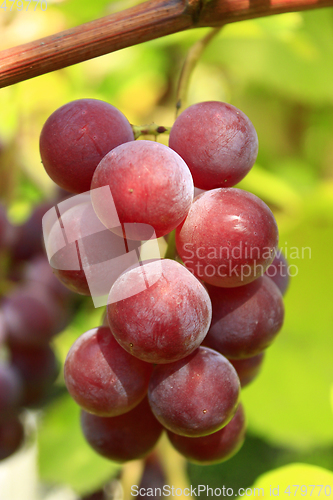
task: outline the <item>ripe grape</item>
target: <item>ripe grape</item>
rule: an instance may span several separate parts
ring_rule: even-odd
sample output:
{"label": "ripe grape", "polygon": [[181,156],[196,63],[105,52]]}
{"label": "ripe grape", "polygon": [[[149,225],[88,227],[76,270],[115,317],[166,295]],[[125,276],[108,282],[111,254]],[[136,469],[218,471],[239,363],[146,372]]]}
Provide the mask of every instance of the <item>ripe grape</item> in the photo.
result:
{"label": "ripe grape", "polygon": [[260,372],[264,356],[264,352],[262,352],[252,357],[240,359],[229,359],[229,360],[236,370],[240,380],[241,386],[243,388],[252,382],[257,376]]}
{"label": "ripe grape", "polygon": [[282,296],[278,288],[265,274],[253,282],[243,286],[229,289],[207,285],[207,289],[211,299],[213,312],[211,325],[203,344],[216,350],[229,358],[237,359],[251,357],[257,355],[270,345],[282,327],[284,316],[284,309]]}
{"label": "ripe grape", "polygon": [[[161,462],[161,458],[157,452],[153,451],[145,458],[144,468],[138,488],[138,495],[131,494],[141,500],[146,496],[145,494],[141,495],[140,493],[140,489],[143,488],[142,492],[147,491],[147,488],[153,488],[156,492],[155,488],[159,488],[162,490],[167,481],[165,472],[163,466]],[[155,495],[155,500],[159,499]]]}
{"label": "ripe grape", "polygon": [[96,452],[105,457],[117,462],[124,462],[141,458],[147,455],[153,448],[157,442],[163,430],[163,428],[154,416],[150,408],[147,397],[142,402],[130,411],[124,414],[113,417],[102,417],[91,414],[82,410],[81,415],[81,423],[83,434],[88,442]]}
{"label": "ripe grape", "polygon": [[36,287],[40,285],[48,290],[56,299],[61,301],[63,305],[64,302],[69,300],[71,294],[67,287],[64,286],[54,274],[46,256],[44,255],[37,255],[28,262],[23,272],[23,279],[26,284],[30,284],[34,283]]}
{"label": "ripe grape", "polygon": [[24,429],[22,424],[18,417],[13,414],[10,418],[0,419],[0,460],[4,460],[16,452],[20,447],[23,443],[24,439]]}
{"label": "ripe grape", "polygon": [[251,282],[262,275],[273,259],[278,240],[278,231],[276,222],[272,213],[265,203],[253,194],[236,188],[222,188],[205,192],[195,199],[185,220],[176,228],[176,244],[177,250],[186,267],[200,279],[215,286],[228,287],[235,287]]}
{"label": "ripe grape", "polygon": [[70,349],[65,362],[64,373],[66,386],[73,399],[85,410],[100,416],[117,416],[130,410],[139,403],[147,393],[149,380],[153,366],[130,355],[116,341],[108,327],[100,327],[88,331],[79,337]]}
{"label": "ripe grape", "polygon": [[267,269],[266,268],[265,274],[272,279],[277,286],[280,290],[281,294],[284,295],[289,287],[289,283],[290,279],[288,262],[282,253],[278,251],[273,261]]}
{"label": "ripe grape", "polygon": [[[163,236],[172,231],[185,218],[193,199],[193,182],[191,174],[187,166],[180,156],[168,147],[156,142],[142,140],[121,145],[107,154],[99,164],[93,176],[91,187],[91,195],[94,208],[98,216],[105,226],[111,229],[126,223],[129,228],[126,232],[127,238],[145,240],[152,238],[144,225],[149,225],[154,229],[157,237]],[[109,197],[110,193],[107,189],[108,198],[104,198],[101,189],[106,186],[110,188],[114,204],[110,204]]]}
{"label": "ripe grape", "polygon": [[42,219],[46,212],[52,208],[52,204],[50,202],[46,202],[35,207],[30,216],[23,224],[13,227],[13,232],[10,244],[10,252],[11,258],[14,262],[21,261],[27,261],[36,255],[45,253],[41,230],[42,224]]}
{"label": "ripe grape", "polygon": [[56,110],[47,120],[43,127],[40,137],[40,152],[44,168],[53,181],[65,190],[75,193],[81,193],[89,190],[93,174],[98,164],[107,153],[120,144],[134,140],[134,135],[130,124],[125,116],[116,108],[109,103],[93,99],[80,99],[68,103]]}
{"label": "ripe grape", "polygon": [[174,448],[184,456],[191,462],[201,465],[209,465],[219,463],[228,460],[237,453],[243,444],[245,439],[246,425],[244,410],[241,404],[239,404],[236,413],[227,425],[218,431],[207,436],[199,437],[190,437],[182,436],[167,430],[168,437]]}
{"label": "ripe grape", "polygon": [[115,279],[128,267],[138,261],[138,256],[136,252],[140,246],[140,242],[130,242],[106,229],[99,220],[94,211],[89,196],[81,197],[76,204],[74,199],[71,208],[65,209],[71,205],[65,202],[59,204],[61,217],[57,218],[55,212],[50,214],[50,220],[43,221],[47,253],[54,273],[61,282],[72,291],[86,295],[104,296],[108,294]]}
{"label": "ripe grape", "polygon": [[22,384],[19,375],[16,371],[11,365],[0,362],[0,418],[4,415],[9,411],[13,410],[17,405],[19,401],[21,394],[22,388]]}
{"label": "ripe grape", "polygon": [[149,385],[148,394],[149,401],[154,414],[164,427],[177,434],[190,437],[203,436],[216,432],[227,424],[233,416],[237,408],[240,391],[240,383],[236,371],[229,361],[219,353],[206,347],[200,347],[187,357],[175,362],[162,365],[155,366]]}
{"label": "ripe grape", "polygon": [[206,190],[223,187],[232,187],[245,177],[255,162],[258,151],[258,138],[254,127],[250,120],[242,111],[227,103],[214,101],[208,101],[195,104],[186,109],[179,115],[171,129],[169,141],[169,146],[173,149],[184,159],[190,170],[196,187]]}
{"label": "ripe grape", "polygon": [[53,350],[49,345],[42,347],[31,347],[16,344],[9,346],[10,352],[11,364],[18,372],[23,384],[23,394],[20,402],[21,406],[34,406],[40,404],[42,400],[46,397],[58,375],[59,371],[59,365]]}
{"label": "ripe grape", "polygon": [[[108,321],[112,332],[116,339],[123,348],[131,354],[145,361],[152,363],[169,363],[185,357],[198,347],[207,333],[211,319],[211,306],[209,297],[203,285],[183,266],[177,262],[168,259],[156,260],[130,270],[119,277],[112,287],[110,292],[107,309]],[[128,294],[126,298],[122,298],[124,293]]]}
{"label": "ripe grape", "polygon": [[59,333],[65,325],[68,318],[68,313],[50,293],[47,288],[31,283],[15,290],[5,298],[2,305],[3,315],[7,331],[7,335],[9,343],[14,343],[18,342],[23,344],[35,346],[47,344],[55,334]]}

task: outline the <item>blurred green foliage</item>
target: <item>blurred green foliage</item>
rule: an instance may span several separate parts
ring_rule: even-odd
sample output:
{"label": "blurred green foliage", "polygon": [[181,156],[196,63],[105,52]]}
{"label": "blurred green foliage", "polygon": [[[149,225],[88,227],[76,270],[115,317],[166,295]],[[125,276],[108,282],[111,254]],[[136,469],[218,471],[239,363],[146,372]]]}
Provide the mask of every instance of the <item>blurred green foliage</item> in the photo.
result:
{"label": "blurred green foliage", "polygon": [[[286,312],[285,324],[275,343],[267,352],[261,375],[242,395],[248,419],[249,437],[238,455],[225,464],[208,467],[189,466],[191,483],[246,487],[254,484],[275,484],[287,470],[286,482],[309,484],[306,468],[299,466],[299,470],[282,468],[263,476],[266,471],[297,462],[309,463],[333,470],[333,308],[333,64],[333,10],[325,9],[252,20],[226,26],[205,51],[194,72],[189,91],[188,104],[204,100],[224,100],[240,108],[250,117],[258,132],[260,146],[257,164],[239,186],[260,196],[274,210],[280,229],[280,244],[295,275],[285,298]],[[0,136],[3,146],[0,158],[0,195],[7,205],[12,221],[20,221],[27,217],[34,204],[53,195],[54,187],[43,170],[39,157],[38,137],[44,121],[58,107],[71,100],[83,97],[103,99],[118,107],[134,124],[156,123],[170,127],[174,121],[177,79],[188,48],[207,33],[207,29],[197,29],[142,44],[0,90]],[[82,493],[91,490],[110,477],[119,468],[94,455],[80,436],[77,406],[66,396],[49,406],[41,422],[40,443],[41,479],[53,482],[66,482]],[[0,13],[0,26],[2,30],[0,49],[105,15],[138,2],[87,2],[68,0],[49,4],[45,12]],[[63,360],[70,345],[79,334],[98,323],[102,313],[86,301],[72,326],[56,339],[56,344]]]}

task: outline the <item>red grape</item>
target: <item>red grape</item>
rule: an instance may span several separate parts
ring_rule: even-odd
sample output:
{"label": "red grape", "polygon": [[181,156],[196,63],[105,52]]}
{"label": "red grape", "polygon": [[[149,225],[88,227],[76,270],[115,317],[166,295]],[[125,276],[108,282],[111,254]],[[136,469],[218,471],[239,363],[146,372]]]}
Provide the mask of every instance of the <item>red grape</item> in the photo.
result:
{"label": "red grape", "polygon": [[35,207],[30,216],[24,223],[18,226],[13,226],[13,232],[10,244],[10,250],[12,261],[25,261],[29,260],[36,255],[44,253],[44,247],[42,235],[42,219],[46,212],[52,208],[52,203],[46,202]]}
{"label": "red grape", "polygon": [[214,101],[208,101],[195,104],[186,109],[179,115],[171,129],[169,141],[169,146],[177,152],[186,162],[192,174],[195,187],[207,190],[223,187],[231,187],[238,183],[251,169],[256,159],[258,151],[258,138],[254,127],[250,120],[242,111],[227,103]]}
{"label": "red grape", "polygon": [[[183,266],[177,262],[167,259],[163,259],[145,264],[128,271],[118,278],[111,289],[107,309],[108,321],[112,332],[119,344],[127,351],[133,355],[145,361],[153,363],[170,363],[186,356],[192,352],[200,345],[208,330],[211,319],[211,306],[208,294],[202,284]],[[125,292],[127,298],[122,298]]]}
{"label": "red grape", "polygon": [[64,371],[66,386],[73,399],[85,410],[100,416],[117,416],[130,410],[139,403],[147,393],[149,380],[153,366],[130,355],[116,341],[108,327],[100,327],[88,331],[79,337],[70,349],[65,362]]}
{"label": "red grape", "polygon": [[237,408],[240,391],[240,383],[236,371],[229,361],[219,353],[209,348],[199,347],[196,351],[187,357],[173,363],[155,366],[149,385],[148,394],[149,401],[154,414],[164,427],[177,434],[190,437],[204,436],[217,431],[226,425],[232,418]]}
{"label": "red grape", "polygon": [[12,411],[17,405],[20,399],[22,388],[22,384],[18,373],[13,367],[8,364],[1,362],[0,365],[0,416],[5,415],[8,411]]}
{"label": "red grape", "polygon": [[288,262],[282,253],[278,250],[273,261],[270,265],[266,270],[265,273],[268,277],[272,279],[279,289],[282,295],[284,295],[289,287],[289,283],[290,279]]}
{"label": "red grape", "polygon": [[[147,234],[146,226],[140,225],[149,225],[154,229],[157,237],[165,235],[177,227],[185,217],[193,199],[193,182],[191,174],[187,166],[180,156],[165,145],[150,141],[143,140],[127,143],[119,146],[106,155],[99,164],[94,174],[91,186],[91,195],[94,208],[98,216],[105,226],[113,230],[120,224],[127,223],[129,227],[126,233],[128,238],[143,240],[150,239],[151,235]],[[109,200],[111,190],[114,205]],[[97,188],[110,187],[105,191]],[[104,192],[109,196],[104,197]]]}
{"label": "red grape", "polygon": [[96,452],[105,457],[117,462],[124,462],[137,459],[142,458],[150,452],[157,442],[163,430],[163,428],[154,416],[145,397],[142,402],[129,412],[115,417],[102,417],[91,414],[82,410],[81,415],[81,424],[84,436],[88,442]]}
{"label": "red grape", "polygon": [[55,298],[63,303],[71,297],[70,291],[59,281],[54,274],[46,256],[44,255],[37,255],[27,263],[23,273],[23,278],[26,283],[31,285],[32,284],[40,285],[46,288]]}
{"label": "red grape", "polygon": [[66,324],[66,319],[69,319],[68,312],[49,291],[46,287],[32,282],[24,287],[18,288],[5,298],[2,305],[3,315],[7,331],[7,336],[10,343],[17,342],[32,346],[45,345],[51,340],[51,338],[62,330]]}
{"label": "red grape", "polygon": [[238,452],[244,442],[246,429],[246,422],[243,407],[239,403],[236,413],[228,424],[218,431],[207,436],[199,437],[188,437],[179,435],[169,431],[167,433],[168,437],[174,448],[184,456],[188,461],[201,465],[209,465],[222,462],[229,459]]}
{"label": "red grape", "polygon": [[243,286],[229,289],[207,285],[207,289],[211,299],[213,312],[211,326],[204,341],[205,345],[220,352],[226,357],[237,359],[251,357],[257,355],[270,345],[282,327],[284,316],[284,309],[282,296],[278,288],[265,274],[253,282]]}
{"label": "red grape", "polygon": [[51,346],[39,347],[31,347],[15,345],[10,345],[11,364],[18,372],[23,384],[23,394],[20,403],[23,406],[34,406],[40,404],[42,400],[46,397],[58,375],[59,371],[59,365]]}
{"label": "red grape", "polygon": [[82,195],[58,204],[60,215],[59,220],[54,208],[43,221],[44,236],[46,240],[46,247],[50,263],[54,273],[64,285],[74,292],[86,295],[92,295],[97,298],[108,294],[115,279],[129,266],[138,262],[138,255],[135,251],[140,247],[140,243],[128,241],[105,228],[96,215],[91,204],[89,195]]}
{"label": "red grape", "polygon": [[273,259],[278,240],[278,230],[273,214],[264,202],[251,193],[235,188],[222,188],[205,192],[195,199],[185,220],[176,228],[176,244],[177,250],[186,267],[200,279],[215,286],[228,287],[235,287],[249,283],[262,275]]}
{"label": "red grape", "polygon": [[236,370],[239,377],[242,388],[246,386],[254,380],[260,372],[264,356],[264,352],[262,352],[252,357],[240,359],[229,359],[229,360]]}
{"label": "red grape", "polygon": [[12,416],[7,419],[0,419],[0,460],[4,460],[16,452],[20,447],[23,443],[24,439],[24,430],[23,426],[21,422],[17,416]]}
{"label": "red grape", "polygon": [[81,193],[89,190],[93,174],[99,162],[110,150],[123,143],[134,140],[134,135],[130,124],[124,115],[116,108],[110,104],[99,100],[91,99],[80,99],[66,104],[55,111],[47,120],[43,127],[40,137],[40,152],[44,168],[53,181],[65,190],[75,193]]}

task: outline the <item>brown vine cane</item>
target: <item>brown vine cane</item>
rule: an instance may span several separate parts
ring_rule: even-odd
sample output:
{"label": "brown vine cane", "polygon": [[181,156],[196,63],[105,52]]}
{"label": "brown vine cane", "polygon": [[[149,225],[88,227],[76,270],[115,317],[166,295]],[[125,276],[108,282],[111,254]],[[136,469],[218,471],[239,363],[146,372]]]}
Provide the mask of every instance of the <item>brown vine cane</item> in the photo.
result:
{"label": "brown vine cane", "polygon": [[0,53],[0,88],[4,87],[102,55],[127,47],[177,32],[198,27],[215,27],[232,22],[281,13],[333,6],[333,0],[150,0],[139,5],[123,11],[38,40],[5,50]]}

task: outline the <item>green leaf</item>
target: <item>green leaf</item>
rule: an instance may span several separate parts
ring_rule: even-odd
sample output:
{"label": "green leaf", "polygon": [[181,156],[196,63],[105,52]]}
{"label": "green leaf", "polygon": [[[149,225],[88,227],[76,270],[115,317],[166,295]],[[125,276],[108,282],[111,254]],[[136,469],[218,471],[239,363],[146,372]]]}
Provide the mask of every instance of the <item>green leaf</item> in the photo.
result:
{"label": "green leaf", "polygon": [[281,94],[289,99],[294,99],[298,102],[309,102],[319,104],[333,102],[333,87],[327,83],[333,81],[333,66],[328,63],[333,57],[332,30],[331,26],[332,14],[331,10],[323,9],[302,14],[294,13],[281,15],[270,18],[258,19],[232,24],[223,29],[220,37],[207,50],[203,58],[216,64],[225,65],[233,80],[258,84]]}
{"label": "green leaf", "polygon": [[[269,472],[259,477],[251,489],[254,494],[260,495],[260,498],[271,498],[275,496],[286,499],[291,498],[301,498],[313,496],[317,498],[326,498],[331,495],[333,480],[333,473],[323,468],[307,464],[295,463]],[[254,492],[253,488],[262,488],[262,490]]]}
{"label": "green leaf", "polygon": [[39,455],[39,467],[41,480],[49,483],[68,484],[81,495],[97,489],[104,483],[116,474],[120,466],[97,455],[86,442],[82,434],[79,421],[80,409],[68,394],[67,395],[60,398],[47,408],[41,423],[38,437]]}

